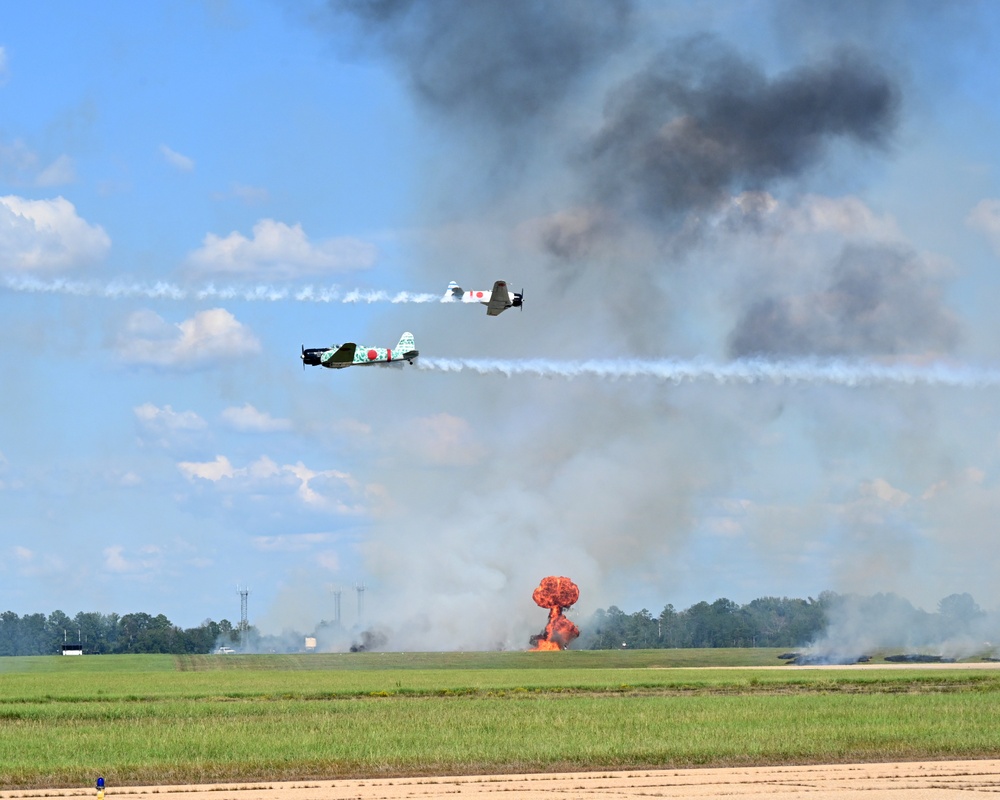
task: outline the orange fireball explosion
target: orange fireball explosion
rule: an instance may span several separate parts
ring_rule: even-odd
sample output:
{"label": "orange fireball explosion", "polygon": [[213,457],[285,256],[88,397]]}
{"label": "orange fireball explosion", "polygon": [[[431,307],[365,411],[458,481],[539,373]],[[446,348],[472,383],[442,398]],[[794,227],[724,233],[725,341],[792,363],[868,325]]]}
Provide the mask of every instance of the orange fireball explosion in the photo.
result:
{"label": "orange fireball explosion", "polygon": [[543,633],[530,637],[531,650],[561,650],[566,648],[572,640],[578,637],[580,632],[577,626],[563,615],[563,611],[576,603],[579,597],[579,587],[568,578],[551,576],[543,579],[533,594],[534,601],[541,607],[550,609],[549,620]]}

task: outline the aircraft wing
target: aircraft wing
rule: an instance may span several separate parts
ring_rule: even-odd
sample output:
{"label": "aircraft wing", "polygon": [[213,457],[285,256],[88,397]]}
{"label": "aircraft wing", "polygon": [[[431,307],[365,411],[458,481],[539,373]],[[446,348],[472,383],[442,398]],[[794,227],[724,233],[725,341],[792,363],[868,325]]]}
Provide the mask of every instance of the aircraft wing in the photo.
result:
{"label": "aircraft wing", "polygon": [[487,305],[487,314],[490,316],[496,316],[512,305],[505,281],[499,280],[495,282],[491,295],[490,301]]}
{"label": "aircraft wing", "polygon": [[343,367],[352,364],[357,346],[355,343],[346,343],[341,345],[336,351],[329,351],[322,356],[321,361],[323,366],[331,368]]}

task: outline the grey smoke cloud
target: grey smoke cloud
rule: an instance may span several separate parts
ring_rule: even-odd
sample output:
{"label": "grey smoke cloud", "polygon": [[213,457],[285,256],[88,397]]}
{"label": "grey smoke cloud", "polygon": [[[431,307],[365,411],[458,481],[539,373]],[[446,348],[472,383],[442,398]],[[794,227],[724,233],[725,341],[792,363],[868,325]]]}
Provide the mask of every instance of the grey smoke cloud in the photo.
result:
{"label": "grey smoke cloud", "polygon": [[[706,243],[756,232],[767,226],[767,203],[774,203],[771,193],[795,197],[828,164],[831,151],[885,154],[891,149],[901,113],[902,93],[890,72],[856,49],[846,49],[772,76],[717,38],[705,35],[675,41],[629,78],[608,89],[603,117],[589,141],[568,146],[569,159],[580,176],[573,208],[549,216],[537,228],[538,248],[549,256],[556,276],[580,280],[582,272],[594,273],[587,289],[605,293],[616,327],[630,347],[662,336],[652,316],[638,319],[633,312],[636,297],[662,307],[687,289],[702,297],[711,282],[721,287],[728,277],[716,266],[685,286],[676,276],[685,259],[694,259]],[[823,356],[905,352],[912,348],[948,351],[958,335],[941,302],[940,286],[909,260],[890,251],[864,265],[861,253],[841,243],[842,253],[830,250],[824,264],[810,266],[827,291],[810,295],[745,293],[733,307],[727,350],[732,355]],[[873,319],[864,319],[866,301],[880,305],[886,300],[897,309],[895,318],[880,308]],[[739,215],[726,211],[736,196],[741,198]],[[785,264],[789,271],[803,271],[801,264]],[[608,265],[613,265],[615,281],[608,283]],[[922,324],[915,315],[927,312]],[[907,297],[892,294],[904,288]]]}
{"label": "grey smoke cloud", "polygon": [[916,608],[907,600],[895,594],[878,594],[871,596],[848,594],[830,598],[829,626],[815,642],[810,643],[809,654],[817,660],[854,661],[860,656],[876,653],[891,654],[927,655],[953,659],[968,658],[986,653],[996,655],[1000,635],[1000,615],[982,610],[968,593],[950,595],[939,600],[935,615]]}
{"label": "grey smoke cloud", "polygon": [[680,42],[661,53],[650,65],[613,91],[608,101],[605,124],[582,160],[593,170],[595,193],[616,206],[665,221],[675,214],[713,207],[730,196],[746,190],[763,190],[782,180],[793,178],[819,163],[834,140],[841,138],[866,147],[884,149],[889,143],[897,120],[900,95],[889,75],[858,52],[844,51],[821,63],[798,68],[773,79],[721,41],[705,36]]}
{"label": "grey smoke cloud", "polygon": [[[416,242],[414,271],[441,284],[464,275],[435,274],[443,257],[486,276],[526,282],[526,311],[494,320],[449,318],[447,329],[428,327],[422,368],[407,373],[407,402],[413,415],[449,415],[468,423],[470,453],[458,468],[429,460],[415,446],[380,461],[378,480],[392,486],[397,510],[379,521],[361,547],[378,585],[368,594],[393,648],[524,646],[540,620],[530,592],[544,574],[569,575],[581,588],[581,611],[638,597],[677,604],[680,587],[702,600],[724,595],[745,601],[738,577],[754,569],[774,575],[774,592],[792,591],[800,562],[811,577],[831,552],[856,571],[885,522],[876,518],[866,539],[849,533],[863,522],[845,511],[871,481],[886,475],[916,498],[937,475],[937,463],[966,457],[937,438],[927,419],[957,419],[948,403],[973,384],[913,385],[905,367],[889,385],[836,371],[836,367],[890,354],[888,369],[911,357],[952,353],[961,339],[961,323],[948,306],[945,276],[898,231],[884,209],[857,198],[821,197],[832,174],[866,185],[854,159],[891,156],[904,121],[902,85],[875,45],[863,50],[834,36],[780,69],[714,35],[691,35],[656,3],[400,2],[330,2],[327,17],[357,21],[361,44],[392,64],[441,139],[441,161],[429,166],[420,206],[441,206],[482,232],[422,259]],[[805,362],[802,380],[788,384],[733,376],[746,362],[773,368],[773,356]],[[652,358],[708,356],[660,366],[676,384],[622,378],[649,374]],[[493,153],[509,153],[515,141],[523,169],[499,179]],[[916,499],[893,513],[922,531],[924,510]],[[467,156],[443,188],[436,185],[453,154]],[[471,209],[460,204],[472,187],[490,200]],[[899,445],[917,442],[922,457],[904,459]],[[835,363],[817,384],[814,358]]]}
{"label": "grey smoke cloud", "polygon": [[550,111],[583,76],[629,39],[632,16],[632,0],[613,0],[583,4],[570,0],[486,2],[459,0],[331,0],[327,6],[337,16],[355,17],[366,36],[373,38],[402,73],[417,99],[435,111],[471,121],[481,120],[487,127],[504,128],[523,126],[533,117]]}
{"label": "grey smoke cloud", "polygon": [[758,298],[743,310],[729,336],[729,352],[733,357],[760,356],[785,357],[791,356],[902,355],[916,352],[938,354],[951,352],[959,338],[959,321],[943,302],[941,287],[934,278],[932,271],[915,253],[896,245],[848,245],[832,265],[823,290],[803,295],[770,295]]}

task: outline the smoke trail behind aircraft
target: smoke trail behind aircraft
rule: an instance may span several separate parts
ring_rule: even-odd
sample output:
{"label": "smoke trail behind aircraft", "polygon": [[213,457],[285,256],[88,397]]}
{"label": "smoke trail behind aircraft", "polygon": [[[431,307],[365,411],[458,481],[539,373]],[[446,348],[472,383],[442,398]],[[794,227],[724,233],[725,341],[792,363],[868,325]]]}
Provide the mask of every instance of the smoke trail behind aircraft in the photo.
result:
{"label": "smoke trail behind aircraft", "polygon": [[9,277],[3,279],[0,287],[10,292],[64,295],[113,299],[137,298],[175,300],[239,300],[253,302],[282,302],[362,304],[389,303],[395,304],[441,302],[441,295],[436,293],[390,292],[381,290],[345,289],[338,286],[318,286],[284,287],[261,284],[249,286],[220,286],[209,284],[195,288],[186,288],[173,283],[160,281],[149,283],[116,280],[105,283],[57,278],[46,280],[30,277]]}
{"label": "smoke trail behind aircraft", "polygon": [[668,359],[648,360],[626,359],[582,360],[578,361],[538,359],[511,360],[422,358],[416,363],[420,369],[447,372],[472,371],[480,374],[525,375],[566,378],[595,377],[611,380],[649,378],[677,384],[712,380],[720,384],[819,384],[855,387],[882,385],[917,385],[943,387],[974,388],[1000,386],[1000,370],[957,364],[934,363],[920,365],[834,360],[825,361],[815,360],[777,361],[757,358],[718,363],[703,359]]}

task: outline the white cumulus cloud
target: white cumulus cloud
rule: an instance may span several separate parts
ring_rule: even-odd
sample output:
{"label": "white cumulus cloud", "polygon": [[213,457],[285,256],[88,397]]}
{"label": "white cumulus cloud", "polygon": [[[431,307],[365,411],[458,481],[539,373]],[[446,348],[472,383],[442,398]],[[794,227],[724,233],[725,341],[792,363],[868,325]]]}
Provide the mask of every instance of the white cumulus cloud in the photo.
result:
{"label": "white cumulus cloud", "polygon": [[207,426],[206,421],[193,411],[176,412],[168,405],[160,407],[148,402],[132,409],[140,427],[142,440],[167,447],[178,441],[185,441],[193,434],[204,430]]}
{"label": "white cumulus cloud", "polygon": [[145,403],[132,409],[138,420],[145,426],[158,432],[201,430],[206,427],[206,422],[196,413],[191,411],[175,412],[169,404],[162,407],[158,407],[151,403]]}
{"label": "white cumulus cloud", "polygon": [[339,237],[311,243],[300,224],[291,225],[271,219],[262,219],[255,224],[250,238],[235,231],[224,237],[211,233],[207,234],[201,248],[191,253],[188,258],[189,268],[199,273],[259,279],[290,279],[304,276],[368,268],[375,262],[376,246],[353,237]]}
{"label": "white cumulus cloud", "polygon": [[214,482],[235,476],[235,471],[229,459],[219,454],[213,462],[179,462],[178,467],[185,476],[190,479],[197,478]]}
{"label": "white cumulus cloud", "polygon": [[105,231],[99,225],[91,225],[77,215],[74,205],[61,196],[48,200],[30,200],[12,195],[0,197],[0,270],[15,271],[50,271],[77,267],[103,259],[112,244]]}
{"label": "white cumulus cloud", "polygon": [[235,430],[247,432],[274,432],[290,430],[291,426],[291,421],[287,419],[276,418],[265,412],[260,411],[247,402],[243,407],[227,407],[222,413],[223,420]]}
{"label": "white cumulus cloud", "polygon": [[243,467],[236,467],[225,455],[218,455],[214,460],[206,462],[178,462],[178,468],[189,481],[203,480],[214,484],[218,490],[226,493],[259,496],[287,493],[294,494],[303,504],[316,510],[329,511],[340,514],[359,514],[365,511],[364,500],[368,493],[351,474],[335,470],[314,470],[301,463],[279,465],[265,455]]}
{"label": "white cumulus cloud", "polygon": [[129,363],[180,367],[195,366],[220,360],[240,358],[260,353],[261,345],[252,332],[225,309],[218,308],[199,312],[181,323],[171,324],[151,310],[138,311],[130,315],[123,329],[119,334],[116,348],[121,358]]}
{"label": "white cumulus cloud", "polygon": [[141,546],[134,555],[128,556],[124,547],[120,545],[107,546],[103,551],[105,570],[112,573],[133,573],[146,572],[155,567],[161,559],[161,551],[159,547],[152,545]]}

